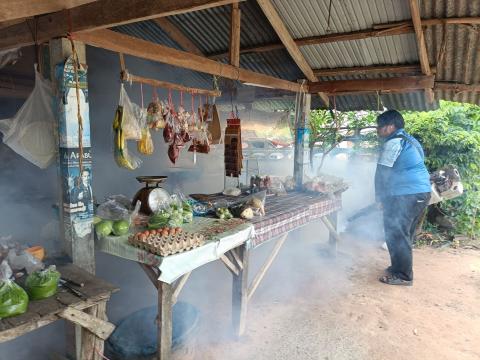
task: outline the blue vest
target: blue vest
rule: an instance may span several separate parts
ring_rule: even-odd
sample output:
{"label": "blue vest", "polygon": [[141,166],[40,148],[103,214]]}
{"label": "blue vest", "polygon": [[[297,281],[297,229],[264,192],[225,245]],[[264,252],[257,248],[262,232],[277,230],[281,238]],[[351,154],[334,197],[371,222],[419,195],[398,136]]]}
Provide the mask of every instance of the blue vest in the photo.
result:
{"label": "blue vest", "polygon": [[[428,172],[424,163],[424,153],[420,143],[403,129],[399,129],[393,133],[387,138],[382,146],[378,164],[391,168],[389,179],[382,192],[384,192],[383,196],[393,196],[423,193],[429,193],[431,190],[430,177]],[[377,172],[379,171],[377,165]]]}

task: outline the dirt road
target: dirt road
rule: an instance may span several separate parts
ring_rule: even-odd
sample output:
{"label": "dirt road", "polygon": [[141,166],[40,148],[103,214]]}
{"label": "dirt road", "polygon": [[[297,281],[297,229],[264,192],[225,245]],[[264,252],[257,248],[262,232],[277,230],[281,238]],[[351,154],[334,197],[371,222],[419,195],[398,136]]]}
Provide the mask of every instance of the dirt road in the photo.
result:
{"label": "dirt road", "polygon": [[253,298],[249,309],[246,335],[236,342],[228,331],[230,327],[229,290],[215,296],[215,302],[206,300],[201,306],[202,320],[196,359],[260,360],[357,359],[403,359],[442,360],[480,359],[480,252],[471,250],[435,249],[427,248],[414,250],[414,268],[415,278],[413,287],[398,287],[381,284],[377,279],[387,265],[388,253],[380,249],[377,243],[368,243],[348,238],[339,248],[339,254],[336,261],[323,257],[318,242],[303,241],[301,246],[289,239],[277,262]]}

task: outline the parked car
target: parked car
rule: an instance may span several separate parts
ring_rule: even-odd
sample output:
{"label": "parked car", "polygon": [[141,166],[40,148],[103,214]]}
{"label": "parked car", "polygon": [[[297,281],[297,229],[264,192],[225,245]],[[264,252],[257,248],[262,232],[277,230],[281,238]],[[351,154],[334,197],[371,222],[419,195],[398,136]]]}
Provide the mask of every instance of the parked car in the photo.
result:
{"label": "parked car", "polygon": [[285,158],[289,159],[293,159],[293,147],[289,145],[286,146],[276,145],[270,140],[265,138],[252,138],[243,141],[242,144],[243,155],[245,159],[246,158],[262,160],[280,160]]}

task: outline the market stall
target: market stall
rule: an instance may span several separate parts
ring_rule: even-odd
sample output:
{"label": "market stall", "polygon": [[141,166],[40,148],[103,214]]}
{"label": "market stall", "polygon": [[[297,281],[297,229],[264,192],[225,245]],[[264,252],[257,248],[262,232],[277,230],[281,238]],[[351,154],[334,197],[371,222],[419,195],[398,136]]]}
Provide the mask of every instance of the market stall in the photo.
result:
{"label": "market stall", "polygon": [[[233,275],[233,320],[239,335],[245,331],[247,305],[290,232],[319,219],[329,231],[332,252],[339,239],[336,229],[336,213],[340,210],[343,187],[319,189],[319,183],[307,185],[303,169],[308,131],[307,116],[312,107],[333,111],[392,108],[415,110],[428,110],[436,107],[440,98],[478,103],[479,86],[473,79],[476,49],[472,24],[480,22],[475,9],[460,5],[462,17],[451,17],[448,6],[421,6],[417,0],[412,0],[378,12],[377,5],[353,5],[357,11],[344,11],[343,5],[319,0],[318,17],[307,17],[312,4],[302,0],[292,8],[287,0],[180,0],[173,2],[134,0],[80,0],[66,6],[40,0],[38,7],[18,2],[5,4],[0,12],[0,68],[6,58],[17,60],[21,47],[32,45],[31,60],[40,63],[30,83],[14,71],[0,76],[0,94],[27,100],[16,116],[3,120],[0,125],[4,143],[21,156],[42,169],[57,160],[58,213],[62,249],[74,265],[95,274],[94,220],[100,195],[92,187],[95,146],[100,160],[108,159],[122,171],[105,174],[123,186],[133,177],[129,171],[141,170],[142,158],[157,153],[154,132],[159,131],[164,140],[162,157],[175,166],[187,153],[196,165],[198,154],[207,155],[217,143],[224,156],[224,185],[233,180],[238,194],[208,194],[194,201],[205,204],[218,203],[214,211],[193,214],[188,205],[178,204],[165,215],[157,200],[166,196],[157,186],[135,199],[128,198],[121,216],[107,216],[97,224],[98,244],[102,251],[139,263],[158,290],[159,318],[159,358],[166,360],[170,352],[172,306],[192,271],[212,261],[221,260]],[[265,196],[260,207],[246,201],[234,219],[228,219],[234,210],[223,204],[254,196],[256,192],[239,186],[243,163],[241,122],[233,108],[243,100],[236,93],[240,88],[251,96],[243,105],[250,109],[265,101],[277,102],[272,110],[296,109],[291,128],[295,144],[293,186],[287,193]],[[90,91],[87,79],[86,45],[102,49],[102,56],[114,52],[115,61],[98,61],[91,66],[99,83],[105,79],[102,73],[115,66],[115,74],[109,73],[110,85]],[[39,313],[0,320],[0,329],[11,329],[19,320],[28,330],[52,320],[65,310],[58,304],[51,316]],[[273,239],[279,239],[265,263],[249,285],[249,254],[259,246]],[[122,54],[167,65],[160,71],[151,71],[148,78],[141,66],[128,68]],[[233,110],[223,134],[216,102],[223,92],[223,102]],[[106,139],[113,129],[108,151],[90,139],[91,126]],[[122,83],[118,108],[102,103],[112,99],[112,84],[118,85],[118,72]],[[114,120],[90,122],[91,98],[105,96],[94,104],[98,118]],[[141,99],[135,102],[128,92],[132,83],[140,87]],[[455,35],[468,40],[466,45],[451,46],[447,40]],[[365,58],[358,64],[358,48],[377,50],[363,52]],[[157,88],[167,89],[169,95],[159,99]],[[152,99],[147,98],[143,91],[147,87],[153,92]],[[113,289],[104,284],[103,294],[107,297]],[[148,218],[138,221],[138,210]],[[404,49],[396,53],[391,51],[392,46]],[[227,82],[220,90],[217,80]],[[459,68],[451,78],[452,68]],[[120,67],[116,61],[120,53]]]}

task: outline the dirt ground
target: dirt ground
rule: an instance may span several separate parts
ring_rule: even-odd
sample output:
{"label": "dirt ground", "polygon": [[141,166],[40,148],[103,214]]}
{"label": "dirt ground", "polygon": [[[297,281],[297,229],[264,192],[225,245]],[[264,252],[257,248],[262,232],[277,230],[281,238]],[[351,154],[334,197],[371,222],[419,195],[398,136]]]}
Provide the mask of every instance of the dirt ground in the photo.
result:
{"label": "dirt ground", "polygon": [[[295,243],[295,239],[288,240],[277,261],[253,297],[249,307],[246,335],[236,342],[230,332],[230,291],[215,295],[215,301],[207,300],[200,307],[202,318],[195,359],[263,360],[279,359],[329,359],[436,359],[480,359],[480,252],[472,250],[437,249],[427,248],[414,250],[414,268],[415,278],[413,287],[398,287],[381,284],[377,279],[388,264],[388,253],[380,249],[378,241],[369,243],[348,237],[339,247],[337,258],[333,260],[324,256],[318,243],[311,241],[302,242],[302,247]],[[259,258],[269,251],[265,248]],[[261,261],[257,259],[255,269]]]}

